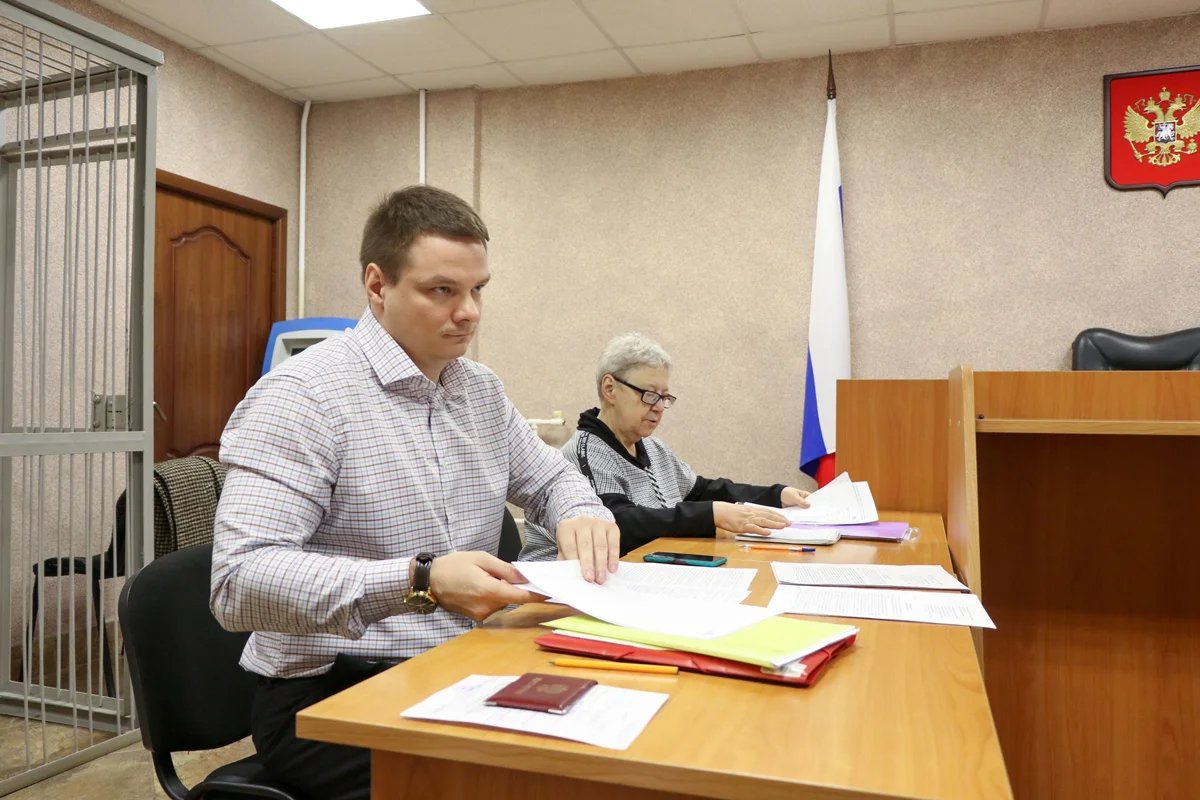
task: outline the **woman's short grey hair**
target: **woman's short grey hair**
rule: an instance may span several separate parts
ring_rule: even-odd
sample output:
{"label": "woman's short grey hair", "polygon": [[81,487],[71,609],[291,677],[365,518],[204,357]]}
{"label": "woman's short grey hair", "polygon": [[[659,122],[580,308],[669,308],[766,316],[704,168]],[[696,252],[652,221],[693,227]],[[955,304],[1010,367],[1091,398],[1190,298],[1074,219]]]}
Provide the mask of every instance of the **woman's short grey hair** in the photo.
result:
{"label": "woman's short grey hair", "polygon": [[648,337],[636,332],[629,332],[614,337],[605,347],[600,358],[596,374],[596,382],[598,395],[602,396],[601,386],[604,375],[612,374],[623,379],[630,371],[639,367],[664,368],[670,369],[671,359],[667,352],[657,343]]}

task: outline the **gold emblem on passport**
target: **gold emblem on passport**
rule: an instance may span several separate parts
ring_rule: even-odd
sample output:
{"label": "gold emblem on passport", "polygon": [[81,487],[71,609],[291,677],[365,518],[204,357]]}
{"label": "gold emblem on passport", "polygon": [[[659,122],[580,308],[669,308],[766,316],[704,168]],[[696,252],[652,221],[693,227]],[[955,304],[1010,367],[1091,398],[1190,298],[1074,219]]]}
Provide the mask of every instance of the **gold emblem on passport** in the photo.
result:
{"label": "gold emblem on passport", "polygon": [[1186,93],[1173,94],[1165,86],[1157,95],[1140,99],[1127,107],[1124,120],[1125,138],[1129,143],[1138,162],[1165,168],[1179,162],[1183,157],[1195,154],[1200,147],[1197,140],[1200,132],[1200,104],[1194,95]]}

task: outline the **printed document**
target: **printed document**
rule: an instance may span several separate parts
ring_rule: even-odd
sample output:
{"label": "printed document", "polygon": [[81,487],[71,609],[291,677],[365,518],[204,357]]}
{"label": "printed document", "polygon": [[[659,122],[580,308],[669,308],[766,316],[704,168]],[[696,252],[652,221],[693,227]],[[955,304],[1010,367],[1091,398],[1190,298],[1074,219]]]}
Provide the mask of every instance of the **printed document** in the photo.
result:
{"label": "printed document", "polygon": [[777,612],[822,616],[865,618],[991,628],[996,627],[975,595],[969,594],[901,590],[779,585],[768,607]]}
{"label": "printed document", "polygon": [[879,521],[877,509],[867,482],[853,482],[848,473],[843,473],[807,497],[809,508],[794,507],[771,509],[786,517],[791,525],[844,525]]}
{"label": "printed document", "polygon": [[771,567],[777,581],[781,584],[791,584],[821,586],[866,587],[886,587],[939,590],[968,591],[968,587],[939,565],[899,565],[772,562]]}
{"label": "printed document", "polygon": [[626,750],[669,698],[667,693],[636,690],[603,685],[595,685],[565,715],[486,705],[485,699],[516,679],[516,676],[471,675],[402,712],[401,717],[437,721],[465,723],[561,738],[616,750]]}
{"label": "printed document", "polygon": [[[583,613],[615,625],[705,639],[723,636],[777,614],[763,607],[671,596],[639,589],[638,585],[648,581],[642,570],[630,570],[631,578],[624,579],[620,577],[627,567],[658,567],[665,570],[684,570],[683,566],[622,564],[617,573],[608,575],[604,585],[589,583],[582,578],[577,561],[541,561],[537,562],[514,562],[515,566],[529,582],[524,588],[556,599]],[[679,578],[683,582],[723,581],[728,579],[710,578]],[[722,569],[697,567],[710,573],[721,573]],[[738,575],[733,581],[746,581],[745,575]]]}

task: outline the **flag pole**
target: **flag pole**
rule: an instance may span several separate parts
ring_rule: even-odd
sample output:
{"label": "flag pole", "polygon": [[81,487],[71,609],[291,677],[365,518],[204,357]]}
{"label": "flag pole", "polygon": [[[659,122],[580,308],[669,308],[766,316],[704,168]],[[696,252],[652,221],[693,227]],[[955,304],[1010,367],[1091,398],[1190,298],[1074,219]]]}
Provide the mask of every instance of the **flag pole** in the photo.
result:
{"label": "flag pole", "polygon": [[828,55],[827,89],[827,99],[832,100],[836,100],[836,85],[833,71],[831,50],[827,51]]}
{"label": "flag pole", "polygon": [[841,176],[836,133],[836,87],[832,63],[832,51],[827,50],[827,111],[819,177],[812,267],[805,388],[799,467],[821,486],[834,478],[836,467],[836,386],[838,380],[850,378],[850,334],[842,214]]}

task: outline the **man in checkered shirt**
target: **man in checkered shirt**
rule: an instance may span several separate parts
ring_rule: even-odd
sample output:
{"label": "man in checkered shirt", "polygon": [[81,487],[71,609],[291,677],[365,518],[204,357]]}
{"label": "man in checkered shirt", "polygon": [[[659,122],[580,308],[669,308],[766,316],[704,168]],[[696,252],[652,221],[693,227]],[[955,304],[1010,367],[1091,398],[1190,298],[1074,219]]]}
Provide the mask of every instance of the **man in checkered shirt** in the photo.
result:
{"label": "man in checkered shirt", "polygon": [[240,664],[261,677],[253,708],[253,738],[260,757],[272,777],[313,799],[366,798],[369,794],[369,754],[366,750],[296,739],[295,712],[404,659],[450,639],[505,605],[542,599],[522,589],[519,572],[496,556],[506,499],[524,507],[527,517],[554,532],[563,557],[579,559],[584,577],[599,583],[618,566],[619,530],[587,482],[559,453],[539,440],[504,394],[500,380],[487,368],[463,358],[480,320],[482,293],[489,280],[486,226],[460,198],[433,187],[415,186],[391,194],[369,215],[359,256],[369,306],[354,329],[310,348],[263,376],[236,409],[222,437],[221,460],[230,467],[215,521],[211,607],[218,621],[229,630],[252,631]]}

